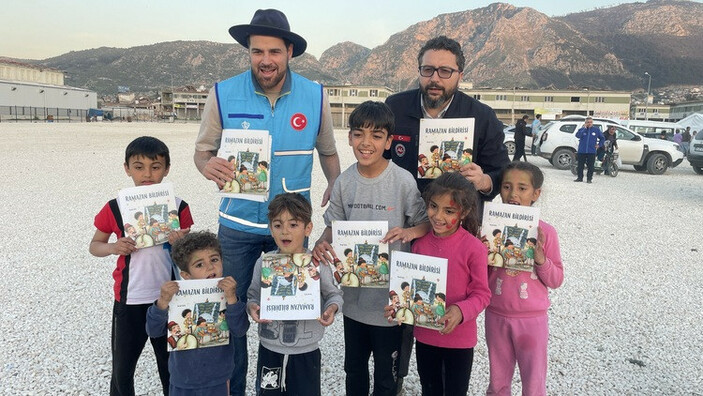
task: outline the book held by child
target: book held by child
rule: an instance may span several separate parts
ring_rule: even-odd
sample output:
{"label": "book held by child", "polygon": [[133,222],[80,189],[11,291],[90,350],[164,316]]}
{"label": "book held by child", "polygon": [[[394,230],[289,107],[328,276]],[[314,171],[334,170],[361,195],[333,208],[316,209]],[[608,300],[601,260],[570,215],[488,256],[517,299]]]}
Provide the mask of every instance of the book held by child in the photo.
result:
{"label": "book held by child", "polygon": [[332,221],[332,245],[339,258],[335,263],[334,278],[341,286],[354,287],[387,288],[390,274],[388,245],[379,241],[388,233],[388,221]]}
{"label": "book held by child", "polygon": [[262,202],[268,201],[269,185],[269,179],[271,159],[270,153],[271,147],[271,138],[267,130],[231,129],[223,129],[221,143],[217,156],[226,160],[232,164],[234,180],[226,183],[219,193],[223,197],[244,199]]}
{"label": "book held by child", "polygon": [[261,277],[260,318],[267,320],[306,320],[317,319],[321,314],[320,291],[320,275],[312,261],[312,254],[304,253],[288,254],[268,253],[262,256]]}
{"label": "book held by child", "polygon": [[179,290],[173,297],[169,304],[167,329],[168,333],[168,352],[210,347],[229,345],[229,330],[225,317],[226,302],[224,291],[217,286],[221,278],[210,279],[178,280]]}
{"label": "book held by child", "polygon": [[178,212],[178,207],[172,183],[160,183],[156,184],[125,188],[119,191],[117,200],[124,227],[124,234],[132,238],[136,243],[136,248],[143,248],[165,243],[168,239],[168,234],[173,230],[180,230],[180,222]]}
{"label": "book held by child", "polygon": [[425,178],[434,179],[447,172],[458,172],[462,166],[471,162],[473,153],[474,118],[458,118],[436,119],[422,118],[420,121],[417,178]]}
{"label": "book held by child", "polygon": [[438,323],[438,319],[444,315],[446,308],[447,269],[448,259],[393,250],[390,267],[391,273],[389,291],[389,304],[393,309],[393,317],[400,323],[404,323],[435,330],[440,330],[444,327],[444,323]]}
{"label": "book held by child", "polygon": [[537,244],[540,209],[536,207],[515,205],[492,202],[488,202],[484,204],[483,221],[481,228],[481,239],[488,248],[488,266],[503,267],[507,270],[532,272],[534,267],[534,250]]}

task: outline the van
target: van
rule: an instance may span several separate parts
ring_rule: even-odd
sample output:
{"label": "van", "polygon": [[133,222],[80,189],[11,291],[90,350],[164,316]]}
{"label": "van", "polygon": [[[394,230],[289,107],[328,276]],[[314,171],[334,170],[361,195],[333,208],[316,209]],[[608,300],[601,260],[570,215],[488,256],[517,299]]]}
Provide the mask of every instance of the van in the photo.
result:
{"label": "van", "polygon": [[683,133],[686,129],[675,123],[654,121],[634,120],[625,120],[620,123],[631,130],[640,134],[641,135],[652,138],[660,138],[663,131],[666,134],[667,140],[672,140],[674,135],[677,131]]}

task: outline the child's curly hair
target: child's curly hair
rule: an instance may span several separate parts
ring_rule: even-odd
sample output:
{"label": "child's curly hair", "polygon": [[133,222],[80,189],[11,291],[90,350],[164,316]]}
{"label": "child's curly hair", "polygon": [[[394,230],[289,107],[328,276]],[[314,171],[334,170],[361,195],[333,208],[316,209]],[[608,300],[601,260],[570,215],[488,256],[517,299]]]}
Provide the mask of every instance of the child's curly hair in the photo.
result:
{"label": "child's curly hair", "polygon": [[208,231],[201,231],[199,232],[191,232],[178,240],[172,245],[171,256],[174,262],[178,267],[182,271],[188,272],[188,264],[191,256],[195,251],[207,249],[215,250],[220,256],[222,255],[221,246],[215,234]]}

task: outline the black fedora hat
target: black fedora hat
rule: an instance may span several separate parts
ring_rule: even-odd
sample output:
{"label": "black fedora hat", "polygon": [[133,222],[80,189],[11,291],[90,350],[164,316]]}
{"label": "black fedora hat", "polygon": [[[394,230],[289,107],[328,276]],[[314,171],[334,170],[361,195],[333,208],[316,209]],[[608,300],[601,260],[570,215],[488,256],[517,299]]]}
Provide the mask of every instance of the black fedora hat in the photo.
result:
{"label": "black fedora hat", "polygon": [[251,35],[258,35],[278,37],[289,40],[293,45],[293,57],[297,57],[305,52],[307,45],[307,41],[300,36],[290,31],[290,26],[286,17],[281,11],[273,9],[268,9],[264,10],[260,9],[255,12],[250,24],[232,26],[229,30],[230,35],[240,44],[248,49],[248,37]]}

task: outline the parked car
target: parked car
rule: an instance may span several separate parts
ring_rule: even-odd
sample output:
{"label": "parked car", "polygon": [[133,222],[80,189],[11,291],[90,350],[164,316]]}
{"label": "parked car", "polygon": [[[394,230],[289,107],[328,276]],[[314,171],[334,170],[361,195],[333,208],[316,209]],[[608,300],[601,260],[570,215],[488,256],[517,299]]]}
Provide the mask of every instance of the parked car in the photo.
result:
{"label": "parked car", "polygon": [[[680,150],[678,144],[669,141],[644,137],[626,128],[613,120],[600,118],[593,118],[593,125],[604,131],[611,125],[615,126],[617,137],[619,157],[623,165],[632,165],[638,171],[647,171],[652,174],[663,174],[670,167],[677,167],[683,160],[683,154]],[[548,159],[556,168],[564,170],[569,169],[575,160],[579,141],[575,136],[576,132],[584,125],[585,116],[568,116],[559,120],[550,122],[539,130],[535,141],[537,145],[537,153],[544,158]]]}
{"label": "parked car", "polygon": [[621,124],[631,130],[645,137],[656,138],[661,138],[662,133],[664,133],[668,140],[673,140],[673,136],[677,131],[681,133],[685,132],[685,128],[675,123],[654,121],[632,120],[624,120]]}
{"label": "parked car", "polygon": [[703,133],[699,132],[692,140],[690,144],[689,151],[687,158],[693,169],[697,174],[703,174]]}
{"label": "parked car", "polygon": [[[511,126],[506,126],[504,129],[504,144],[508,152],[508,154],[511,158],[514,154],[516,149],[514,136],[515,130],[515,125]],[[532,136],[525,136],[525,153],[530,154],[533,138]],[[532,134],[532,129],[530,125],[526,126],[527,133]]]}

